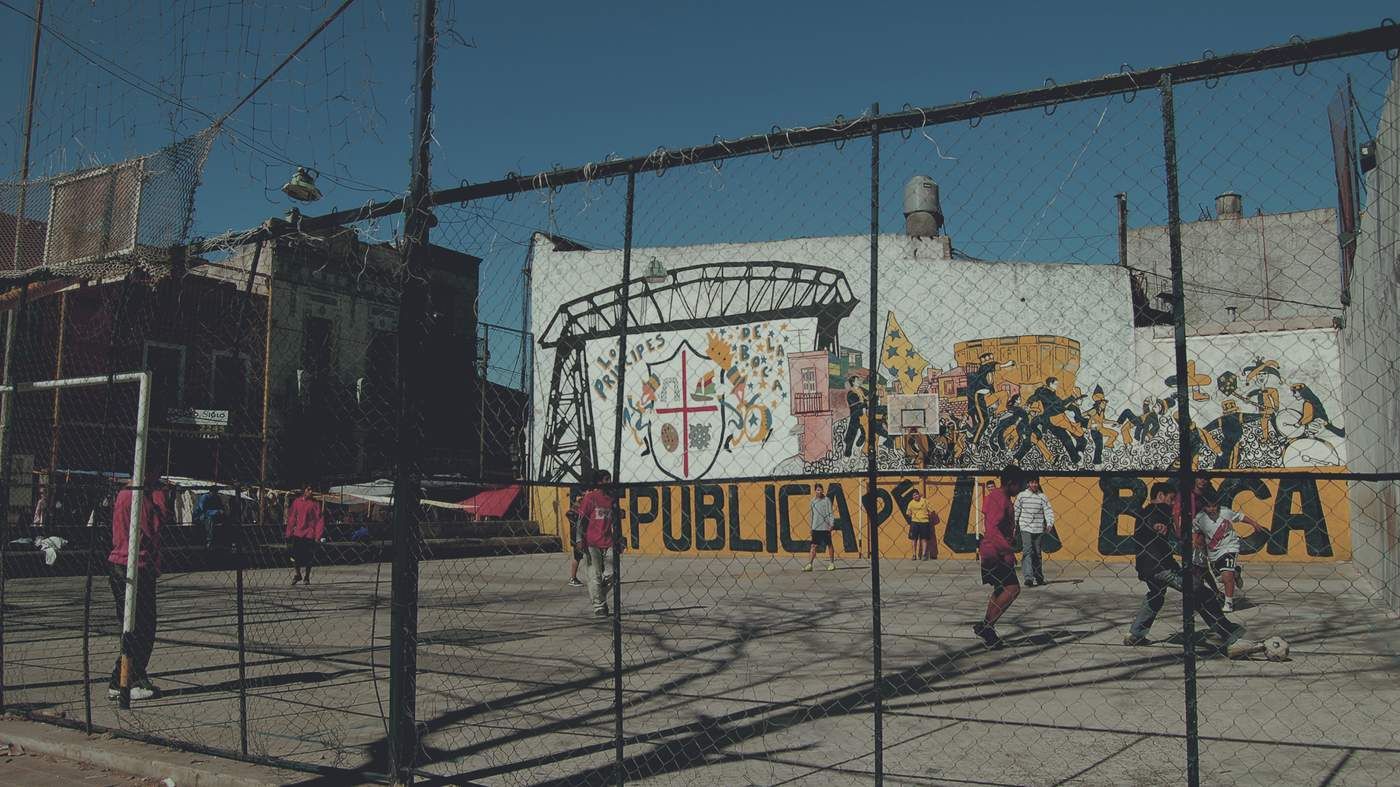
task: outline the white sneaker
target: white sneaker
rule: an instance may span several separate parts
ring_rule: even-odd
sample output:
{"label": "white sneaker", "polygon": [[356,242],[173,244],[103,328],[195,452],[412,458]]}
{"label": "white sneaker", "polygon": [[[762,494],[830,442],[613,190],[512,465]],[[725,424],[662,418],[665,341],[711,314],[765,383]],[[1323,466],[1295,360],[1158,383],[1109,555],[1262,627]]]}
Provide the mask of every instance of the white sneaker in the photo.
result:
{"label": "white sneaker", "polygon": [[805,572],[809,572],[813,571],[813,563],[808,563],[803,566],[802,571]]}
{"label": "white sneaker", "polygon": [[1227,597],[1224,601],[1222,605],[1222,610],[1225,612],[1234,612],[1234,606],[1233,599]]}
{"label": "white sneaker", "polygon": [[1227,646],[1227,656],[1231,659],[1242,659],[1247,657],[1253,653],[1258,651],[1260,647],[1256,642],[1242,638]]}
{"label": "white sneaker", "polygon": [[[154,697],[156,693],[153,687],[143,686],[131,686],[130,693],[131,700],[145,700]],[[107,693],[107,699],[116,701],[120,699],[120,688],[109,687]]]}
{"label": "white sneaker", "polygon": [[836,566],[834,562],[827,564],[826,571],[832,571],[836,570]]}

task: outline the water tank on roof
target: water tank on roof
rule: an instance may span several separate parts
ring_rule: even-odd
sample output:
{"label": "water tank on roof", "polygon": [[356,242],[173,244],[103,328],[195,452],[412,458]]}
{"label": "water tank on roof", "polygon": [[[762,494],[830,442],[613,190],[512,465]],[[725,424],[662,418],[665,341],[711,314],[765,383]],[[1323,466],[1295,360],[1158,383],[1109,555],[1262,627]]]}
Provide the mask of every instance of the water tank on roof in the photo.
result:
{"label": "water tank on roof", "polygon": [[906,218],[906,233],[912,237],[935,237],[941,235],[944,222],[939,196],[939,187],[930,176],[918,175],[911,178],[904,187],[903,204],[903,211]]}
{"label": "water tank on roof", "polygon": [[1243,217],[1242,197],[1239,193],[1231,192],[1226,192],[1219,195],[1216,199],[1216,216],[1217,220],[1232,219],[1239,219]]}

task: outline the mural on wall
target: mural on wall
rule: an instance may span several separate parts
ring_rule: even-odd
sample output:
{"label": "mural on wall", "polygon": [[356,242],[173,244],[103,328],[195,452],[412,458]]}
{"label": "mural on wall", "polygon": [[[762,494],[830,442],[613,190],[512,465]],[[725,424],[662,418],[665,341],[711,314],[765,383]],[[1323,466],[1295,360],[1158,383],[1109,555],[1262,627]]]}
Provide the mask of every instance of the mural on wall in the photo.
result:
{"label": "mural on wall", "polygon": [[[877,383],[881,404],[868,413],[864,369],[844,380],[849,412],[834,424],[831,451],[804,453],[803,472],[859,472],[866,460],[862,452],[877,451],[881,468],[997,468],[1013,463],[1029,469],[1162,469],[1177,466],[1179,425],[1175,374],[1144,381],[1079,381],[1081,343],[1069,337],[1036,335],[987,338],[958,342],[953,349],[954,364],[941,370],[925,359],[934,352],[915,347],[892,311],[887,319]],[[1306,380],[1290,378],[1291,370],[1277,359],[1257,355],[1249,358],[1224,356],[1207,368],[1194,359],[1188,361],[1186,386],[1190,399],[1189,438],[1196,468],[1219,469],[1337,466],[1343,464],[1344,427],[1331,418],[1324,403]],[[889,423],[896,404],[910,391],[938,397],[937,428],[921,423]],[[1144,387],[1150,392],[1137,404],[1115,401],[1108,391]]]}
{"label": "mural on wall", "polygon": [[[632,468],[642,477],[690,480],[715,474],[748,474],[774,461],[760,449],[770,445],[777,427],[788,422],[787,355],[795,335],[789,322],[765,322],[656,336],[633,348],[623,413],[624,450],[630,454]],[[596,379],[591,387],[594,408],[600,422],[606,423],[615,394],[616,377],[609,376],[606,383]],[[593,367],[611,376],[614,350],[598,353]]]}
{"label": "mural on wall", "polygon": [[[866,351],[841,344],[830,320],[820,341],[817,318],[799,316],[740,322],[746,314],[724,315],[711,326],[684,314],[673,329],[663,320],[629,342],[627,375],[619,391],[616,344],[610,338],[587,342],[587,372],[592,431],[600,456],[610,456],[617,397],[622,396],[623,476],[630,481],[658,481],[863,472],[872,452],[882,470],[937,468],[999,468],[1013,463],[1029,469],[1161,470],[1176,467],[1180,429],[1172,352],[1149,332],[1098,332],[1099,345],[1085,345],[1083,337],[1042,334],[970,337],[937,347],[923,335],[958,336],[930,313],[888,311],[873,364]],[[1185,427],[1197,468],[1218,469],[1342,466],[1346,427],[1336,419],[1335,340],[1324,330],[1192,337],[1184,382],[1191,414]],[[877,395],[872,407],[869,390],[872,374]]]}

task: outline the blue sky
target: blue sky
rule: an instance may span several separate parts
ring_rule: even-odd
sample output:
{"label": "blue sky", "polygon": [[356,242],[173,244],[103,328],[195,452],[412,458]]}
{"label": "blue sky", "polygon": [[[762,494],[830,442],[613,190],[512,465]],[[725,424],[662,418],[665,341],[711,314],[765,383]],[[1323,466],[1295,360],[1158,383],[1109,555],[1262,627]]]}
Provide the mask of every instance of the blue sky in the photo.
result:
{"label": "blue sky", "polygon": [[[998,3],[470,3],[442,1],[444,40],[438,70],[434,181],[437,187],[672,147],[860,114],[875,100],[887,110],[961,100],[973,90],[986,94],[1116,72],[1122,62],[1144,67],[1282,42],[1295,34],[1310,38],[1378,24],[1395,6],[1380,2]],[[228,107],[335,5],[333,0],[131,0],[112,4],[50,3],[49,22],[75,42],[182,100],[184,109],[134,89],[48,36],[42,54],[34,158],[38,175],[146,151],[196,129]],[[963,125],[886,143],[886,204],[896,205],[899,183],[919,170],[941,181],[954,242],[978,256],[1099,261],[1114,191],[1136,193],[1134,220],[1151,221],[1160,211],[1155,95],[1131,103],[1103,101],[987,122],[975,132]],[[291,205],[277,190],[295,161],[321,170],[325,210],[394,195],[406,185],[413,48],[409,1],[361,0],[231,124],[237,135],[216,145],[197,199],[196,233],[251,226]],[[1222,93],[1182,90],[1183,202],[1187,219],[1226,187],[1246,192],[1246,209],[1284,210],[1327,204],[1329,162],[1318,158],[1318,124],[1329,92],[1350,73],[1362,105],[1373,106],[1383,83],[1382,58],[1317,68],[1298,82],[1287,72],[1223,87]],[[772,164],[745,161],[713,175],[698,172],[641,188],[653,213],[638,215],[639,244],[861,232],[868,154],[857,146],[841,155],[825,149]],[[541,225],[605,244],[620,243],[620,196],[617,185],[560,196],[555,204],[527,198],[447,215],[438,239],[498,262],[501,285],[515,277],[527,228]],[[31,30],[28,20],[0,6],[0,104],[15,109],[0,130],[0,160],[15,173]],[[487,306],[487,320],[518,323],[517,287]],[[696,198],[723,188],[726,202],[696,209]],[[1267,150],[1277,165],[1253,166]],[[30,0],[6,0],[27,11]]]}

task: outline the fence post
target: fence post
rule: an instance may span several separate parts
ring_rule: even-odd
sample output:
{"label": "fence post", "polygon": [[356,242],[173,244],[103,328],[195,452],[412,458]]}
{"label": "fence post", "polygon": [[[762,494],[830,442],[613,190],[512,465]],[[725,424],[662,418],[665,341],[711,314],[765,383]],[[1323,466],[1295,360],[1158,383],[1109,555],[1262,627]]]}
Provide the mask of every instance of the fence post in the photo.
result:
{"label": "fence post", "polygon": [[237,516],[237,523],[232,523],[233,555],[235,566],[236,592],[236,623],[238,658],[238,680],[240,751],[245,757],[249,754],[248,731],[247,676],[245,604],[245,586],[244,563],[246,559],[245,541],[243,531],[245,520],[241,484],[234,484],[233,509]]}
{"label": "fence post", "polygon": [[436,37],[435,24],[436,0],[418,0],[413,146],[409,192],[404,202],[404,265],[397,327],[398,387],[396,466],[394,489],[390,641],[390,716],[388,749],[391,780],[396,784],[411,785],[417,742],[416,697],[416,651],[418,603],[418,528],[421,469],[419,459],[423,434],[421,401],[425,393],[423,362],[427,293],[424,275],[430,227],[432,222],[429,171],[433,75]]}
{"label": "fence post", "polygon": [[[9,445],[11,432],[10,423],[14,393],[0,393],[0,712],[5,709],[5,629],[4,608],[6,597],[6,571],[4,565],[5,546],[9,539],[6,533],[10,511],[10,495],[12,480]],[[29,283],[27,277],[22,284],[16,309],[7,313],[4,346],[3,368],[0,372],[0,383],[6,386],[13,385],[13,371],[12,357],[17,349],[16,334],[21,328],[28,297]]]}
{"label": "fence post", "polygon": [[[629,170],[627,178],[622,274],[622,292],[619,306],[618,329],[618,354],[617,391],[613,441],[613,483],[620,491],[622,479],[621,455],[625,376],[627,368],[627,333],[629,325],[629,301],[634,218],[635,186],[635,172]],[[624,753],[624,732],[620,557],[623,534],[620,518],[616,518],[614,524],[616,531],[611,559],[613,580],[612,585],[613,606],[612,627],[615,727],[615,754],[616,782],[619,786],[625,782]],[[620,508],[615,506],[613,511],[618,512]]]}
{"label": "fence post", "polygon": [[873,682],[873,727],[875,784],[883,784],[883,702],[880,555],[879,529],[876,514],[878,459],[874,428],[878,403],[877,373],[880,335],[878,308],[879,298],[879,224],[880,153],[879,102],[871,105],[870,255],[869,373],[867,381],[867,404],[865,436],[867,455],[865,508],[869,531],[871,563],[872,640]]}
{"label": "fence post", "polygon": [[1159,83],[1161,92],[1168,217],[1168,227],[1172,297],[1178,436],[1178,455],[1177,490],[1180,512],[1177,522],[1183,568],[1183,635],[1185,722],[1188,786],[1199,787],[1199,745],[1195,647],[1194,642],[1194,585],[1193,550],[1190,519],[1194,514],[1194,471],[1189,401],[1182,248],[1173,91],[1171,75],[1164,75]]}

